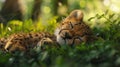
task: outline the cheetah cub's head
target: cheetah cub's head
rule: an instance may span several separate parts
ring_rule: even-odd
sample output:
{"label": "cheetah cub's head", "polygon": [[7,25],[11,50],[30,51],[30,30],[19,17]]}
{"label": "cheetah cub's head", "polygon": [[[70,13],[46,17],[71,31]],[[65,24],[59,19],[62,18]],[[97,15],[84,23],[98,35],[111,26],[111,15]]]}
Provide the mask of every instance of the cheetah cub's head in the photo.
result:
{"label": "cheetah cub's head", "polygon": [[78,24],[83,22],[83,16],[84,16],[82,11],[80,10],[75,10],[71,12],[68,17],[67,17],[62,21],[63,22],[59,24],[61,25],[55,30],[55,34],[57,38],[57,41],[60,45],[69,44],[67,45],[72,44],[74,43],[73,36],[72,34],[75,32],[70,31],[73,29],[74,25]]}

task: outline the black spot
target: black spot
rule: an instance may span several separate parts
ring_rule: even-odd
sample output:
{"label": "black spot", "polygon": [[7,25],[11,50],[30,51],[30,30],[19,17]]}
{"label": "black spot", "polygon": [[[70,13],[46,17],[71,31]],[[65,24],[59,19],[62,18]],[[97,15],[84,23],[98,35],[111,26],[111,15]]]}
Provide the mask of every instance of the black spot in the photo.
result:
{"label": "black spot", "polygon": [[39,41],[37,40],[34,41],[35,43]]}
{"label": "black spot", "polygon": [[39,34],[35,34],[36,38],[38,35]]}
{"label": "black spot", "polygon": [[0,45],[0,49],[1,48],[5,47],[2,45],[4,44]]}
{"label": "black spot", "polygon": [[22,44],[24,43],[20,41],[19,43]]}
{"label": "black spot", "polygon": [[29,37],[32,38],[33,38],[32,34],[29,34]]}
{"label": "black spot", "polygon": [[30,38],[27,37],[23,39],[27,40]]}
{"label": "black spot", "polygon": [[38,37],[39,40],[42,38]]}
{"label": "black spot", "polygon": [[9,48],[8,46],[6,49],[8,52],[12,47],[13,44],[9,44]]}
{"label": "black spot", "polygon": [[1,41],[1,43],[4,43],[4,41]]}

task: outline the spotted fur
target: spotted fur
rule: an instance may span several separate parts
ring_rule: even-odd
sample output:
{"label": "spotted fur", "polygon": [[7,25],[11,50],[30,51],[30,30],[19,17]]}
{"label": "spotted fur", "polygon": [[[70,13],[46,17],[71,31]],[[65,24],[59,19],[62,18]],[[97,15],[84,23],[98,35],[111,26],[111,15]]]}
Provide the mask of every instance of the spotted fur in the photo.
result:
{"label": "spotted fur", "polygon": [[[40,32],[38,33],[25,33],[13,34],[9,36],[7,41],[3,40],[5,41],[2,43],[1,44],[1,45],[5,45],[4,48],[5,50],[10,52],[17,51],[17,50],[20,51],[28,51],[32,48],[34,48],[37,44],[40,45],[45,44],[47,42],[48,39],[48,41],[48,43],[50,39],[51,41],[51,42],[56,40],[54,39],[56,39],[54,35],[46,32]],[[37,43],[41,42],[40,43],[40,44]],[[42,42],[45,41],[46,41],[46,42]],[[49,38],[47,39],[45,38]],[[0,41],[2,42],[2,40]]]}
{"label": "spotted fur", "polygon": [[84,16],[82,11],[80,10],[75,10],[71,12],[69,16],[64,19],[66,20],[63,20],[59,27],[55,30],[55,34],[57,38],[58,39],[56,39],[58,43],[62,45],[65,44],[71,45],[75,44],[79,44],[83,42],[90,42],[95,40],[96,38],[93,34],[93,33],[89,26],[86,24],[85,23],[83,20],[83,16]]}

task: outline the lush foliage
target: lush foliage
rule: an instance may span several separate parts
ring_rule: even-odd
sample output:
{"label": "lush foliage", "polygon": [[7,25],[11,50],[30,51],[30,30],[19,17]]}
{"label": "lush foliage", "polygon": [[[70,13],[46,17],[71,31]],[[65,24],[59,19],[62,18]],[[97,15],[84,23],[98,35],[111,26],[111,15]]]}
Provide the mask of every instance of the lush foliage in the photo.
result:
{"label": "lush foliage", "polygon": [[[51,47],[46,46],[46,50],[42,51],[42,50],[31,49],[31,52],[27,54],[23,52],[16,52],[15,54],[5,53],[1,51],[0,52],[0,67],[119,67],[120,65],[120,27],[120,18],[119,20],[120,15],[112,14],[111,14],[107,12],[104,14],[100,14],[102,15],[96,14],[96,16],[92,17],[88,20],[89,22],[94,20],[96,24],[92,28],[94,32],[100,39],[94,43],[87,44],[83,43],[78,46],[69,47],[71,46],[62,46],[59,48],[54,47],[50,48]],[[42,24],[42,22],[32,23],[32,20],[27,20],[23,22],[15,20],[8,22],[10,23],[6,26],[2,26],[4,25],[0,24],[0,37],[9,36],[10,34],[22,32],[31,32],[46,31],[52,33],[54,32],[54,30],[58,24],[56,20],[57,18],[58,17],[53,17],[52,19],[48,21],[48,24]]]}

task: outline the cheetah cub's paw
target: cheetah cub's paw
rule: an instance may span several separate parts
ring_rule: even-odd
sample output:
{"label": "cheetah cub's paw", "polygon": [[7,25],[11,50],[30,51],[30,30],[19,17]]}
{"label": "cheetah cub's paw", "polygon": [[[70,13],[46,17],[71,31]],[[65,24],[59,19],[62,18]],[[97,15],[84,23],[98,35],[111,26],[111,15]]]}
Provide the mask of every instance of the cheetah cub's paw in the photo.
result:
{"label": "cheetah cub's paw", "polygon": [[36,47],[38,51],[39,50],[42,49],[43,50],[47,48],[48,47],[50,47],[54,45],[55,43],[53,40],[47,37],[46,37],[44,38],[43,38],[38,42]]}

